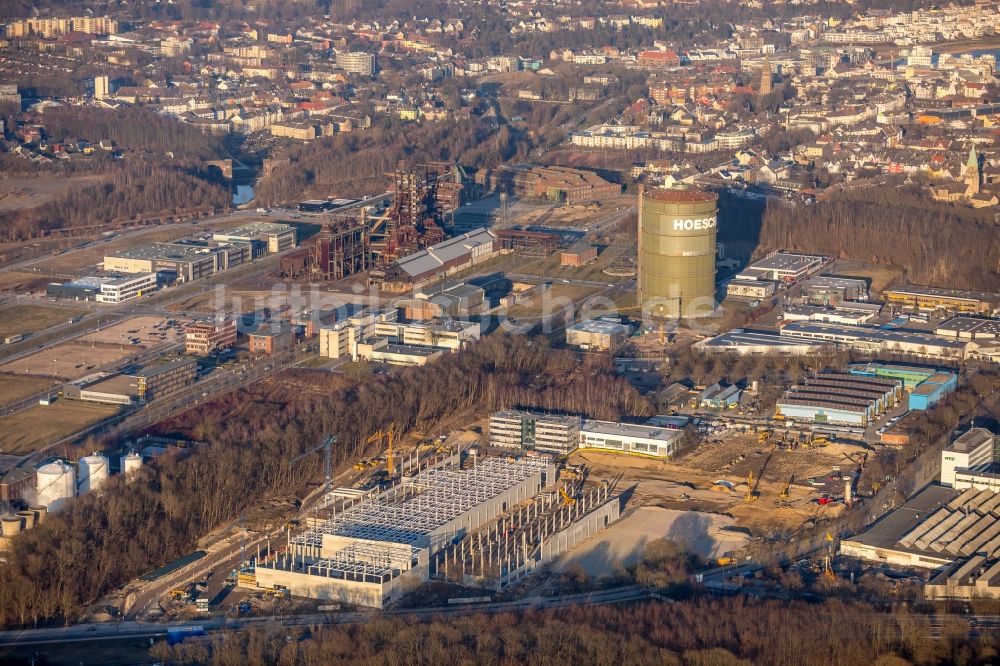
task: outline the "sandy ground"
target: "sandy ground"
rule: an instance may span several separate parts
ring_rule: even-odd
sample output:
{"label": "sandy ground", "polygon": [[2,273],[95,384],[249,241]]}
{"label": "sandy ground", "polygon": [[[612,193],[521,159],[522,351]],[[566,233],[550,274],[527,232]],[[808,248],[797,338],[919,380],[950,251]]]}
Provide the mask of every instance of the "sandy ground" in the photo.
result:
{"label": "sandy ground", "polygon": [[866,278],[870,280],[869,291],[879,293],[902,276],[903,270],[897,267],[888,265],[875,265],[862,262],[843,260],[837,260],[829,273],[845,277]]}
{"label": "sandy ground", "polygon": [[198,293],[184,300],[169,305],[167,309],[176,312],[214,313],[221,309],[227,311],[237,311],[243,313],[252,312],[259,308],[268,307],[276,309],[287,303],[287,297],[278,292],[274,292],[263,290],[242,290],[220,285],[219,287]]}
{"label": "sandy ground", "polygon": [[[81,378],[104,366],[115,363],[144,351],[179,340],[172,331],[163,340],[154,335],[153,325],[165,320],[154,316],[141,316],[129,319],[30,355],[0,366],[0,372],[24,375],[35,375],[55,377],[67,381]],[[140,344],[132,345],[122,336],[141,339]]]}
{"label": "sandy ground", "polygon": [[742,547],[748,539],[746,534],[725,529],[733,526],[735,521],[729,517],[705,512],[673,510],[650,506],[639,508],[605,530],[566,553],[554,563],[555,570],[562,571],[576,565],[582,566],[592,578],[613,575],[617,566],[630,567],[639,562],[647,545],[658,538],[685,543],[690,550],[705,558],[713,559]]}
{"label": "sandy ground", "polygon": [[[833,444],[821,449],[799,449],[795,451],[762,450],[754,437],[727,436],[720,442],[702,444],[699,449],[677,462],[665,462],[639,457],[600,453],[590,450],[574,455],[570,463],[589,466],[591,479],[611,479],[621,475],[619,487],[631,492],[628,508],[649,506],[724,514],[732,517],[739,526],[762,532],[797,529],[805,522],[829,510],[813,502],[823,494],[806,483],[808,478],[824,479],[838,466],[845,471],[851,469],[860,452],[857,447]],[[745,503],[748,472],[753,472],[755,502]],[[727,492],[714,483],[720,480],[732,483],[732,490]],[[781,492],[794,476],[787,498],[780,498]]]}

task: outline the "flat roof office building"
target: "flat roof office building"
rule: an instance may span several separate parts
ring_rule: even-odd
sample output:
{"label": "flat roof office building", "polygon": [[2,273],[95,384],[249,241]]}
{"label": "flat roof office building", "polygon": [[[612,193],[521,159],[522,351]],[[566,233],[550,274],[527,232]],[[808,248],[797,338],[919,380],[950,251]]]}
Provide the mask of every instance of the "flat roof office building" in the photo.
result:
{"label": "flat roof office building", "polygon": [[225,323],[198,323],[187,327],[185,331],[185,352],[193,355],[205,356],[219,350],[228,348],[236,343],[238,333],[235,319]]}
{"label": "flat roof office building", "polygon": [[197,374],[197,364],[195,359],[182,358],[171,361],[144,367],[136,372],[137,397],[140,402],[148,402],[174,393],[193,383]]}
{"label": "flat roof office building", "polygon": [[963,340],[991,341],[1000,339],[1000,320],[968,316],[956,316],[941,324],[934,331],[936,335]]}
{"label": "flat roof office building", "polygon": [[[958,437],[942,450],[940,480],[943,485],[957,487],[956,480],[957,473],[964,472],[982,472],[989,471],[994,459],[995,438],[992,432],[983,428],[973,428]],[[969,483],[965,487],[975,484]]]}
{"label": "flat roof office building", "polygon": [[537,413],[517,410],[495,412],[490,418],[489,441],[491,446],[529,450],[537,450],[558,453],[568,453],[578,447],[581,420],[580,416],[569,416]]}
{"label": "flat roof office building", "polygon": [[154,244],[120,251],[114,254],[104,256],[104,270],[113,272],[130,273],[145,273],[167,271],[176,274],[179,281],[184,282],[207,277],[216,272],[217,259],[212,251],[203,247],[172,244]]}
{"label": "flat roof office building", "polygon": [[140,297],[156,290],[158,283],[158,277],[156,273],[143,273],[126,277],[115,278],[101,282],[100,291],[96,296],[97,302],[113,304],[120,303],[131,299]]}
{"label": "flat roof office building", "polygon": [[625,342],[632,330],[630,326],[613,321],[595,320],[584,320],[566,328],[566,344],[586,350],[605,351],[616,349]]}
{"label": "flat roof office building", "polygon": [[264,244],[267,252],[273,254],[294,248],[297,244],[297,233],[295,227],[287,224],[264,222],[256,222],[232,230],[214,233],[212,238],[216,241],[227,242],[242,242],[246,243],[258,241]]}
{"label": "flat roof office building", "polygon": [[994,314],[1000,311],[1000,294],[948,289],[916,285],[898,285],[883,291],[882,296],[888,304],[933,311],[941,309],[964,313]]}
{"label": "flat roof office building", "polygon": [[749,265],[735,276],[739,280],[767,280],[777,282],[798,282],[816,273],[824,267],[829,258],[823,256],[799,254],[782,252],[773,252],[764,258]]}
{"label": "flat roof office building", "polygon": [[583,420],[579,435],[579,448],[646,456],[664,459],[672,458],[678,441],[683,435],[683,430],[645,425],[636,425],[593,420]]}

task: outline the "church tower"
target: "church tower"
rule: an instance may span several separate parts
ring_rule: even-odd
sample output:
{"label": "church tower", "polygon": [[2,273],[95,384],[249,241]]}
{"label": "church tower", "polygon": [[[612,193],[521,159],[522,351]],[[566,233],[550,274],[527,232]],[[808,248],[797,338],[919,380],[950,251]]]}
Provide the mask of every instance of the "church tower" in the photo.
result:
{"label": "church tower", "polygon": [[761,72],[761,76],[759,90],[759,95],[766,95],[772,92],[773,88],[772,73],[769,57],[769,54],[766,54],[764,63]]}
{"label": "church tower", "polygon": [[980,172],[979,159],[974,146],[971,146],[969,155],[965,170],[964,179],[966,186],[966,196],[971,196],[981,193],[981,176]]}

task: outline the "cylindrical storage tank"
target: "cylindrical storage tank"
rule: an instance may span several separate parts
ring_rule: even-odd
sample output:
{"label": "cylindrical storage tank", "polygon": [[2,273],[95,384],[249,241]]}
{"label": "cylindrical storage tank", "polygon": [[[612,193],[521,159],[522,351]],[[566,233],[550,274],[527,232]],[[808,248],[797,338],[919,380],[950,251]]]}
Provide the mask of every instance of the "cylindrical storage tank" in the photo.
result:
{"label": "cylindrical storage tank", "polygon": [[0,533],[5,537],[14,537],[22,531],[22,519],[17,516],[5,516],[0,519]]}
{"label": "cylindrical storage tank", "polygon": [[47,512],[46,506],[33,506],[28,508],[36,515],[36,519],[35,524],[41,524],[45,519]]}
{"label": "cylindrical storage tank", "polygon": [[669,318],[707,316],[716,309],[715,293],[717,218],[717,194],[691,188],[681,189],[640,191],[638,230],[638,300],[645,312],[655,317]]}
{"label": "cylindrical storage tank", "polygon": [[78,462],[78,482],[79,494],[82,495],[99,488],[107,481],[109,474],[109,462],[107,458],[97,453],[81,458]]}
{"label": "cylindrical storage tank", "polygon": [[58,510],[66,500],[75,496],[76,486],[76,477],[74,467],[63,461],[55,461],[42,466],[37,470],[36,479],[37,499],[39,504],[46,506],[49,512]]}
{"label": "cylindrical storage tank", "polygon": [[16,516],[22,519],[23,523],[23,529],[26,530],[32,529],[36,524],[36,516],[35,512],[28,510],[23,511],[18,511]]}
{"label": "cylindrical storage tank", "polygon": [[143,459],[139,454],[132,452],[121,458],[120,465],[122,474],[126,476],[126,478],[141,468],[143,464]]}

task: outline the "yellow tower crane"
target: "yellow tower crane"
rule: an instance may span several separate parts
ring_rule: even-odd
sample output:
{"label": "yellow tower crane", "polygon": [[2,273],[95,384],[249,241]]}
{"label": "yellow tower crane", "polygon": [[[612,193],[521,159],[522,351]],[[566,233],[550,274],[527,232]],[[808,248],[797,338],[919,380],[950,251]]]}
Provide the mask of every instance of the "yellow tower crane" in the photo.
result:
{"label": "yellow tower crane", "polygon": [[394,424],[390,424],[387,428],[378,430],[369,436],[365,441],[366,444],[380,443],[384,440],[386,444],[386,470],[391,477],[395,472],[396,464],[395,455],[398,442],[402,434],[398,427]]}
{"label": "yellow tower crane", "polygon": [[387,439],[386,466],[387,472],[389,476],[394,476],[396,467],[395,464],[395,452],[394,447],[400,437],[401,433],[395,424],[391,424],[386,434]]}

